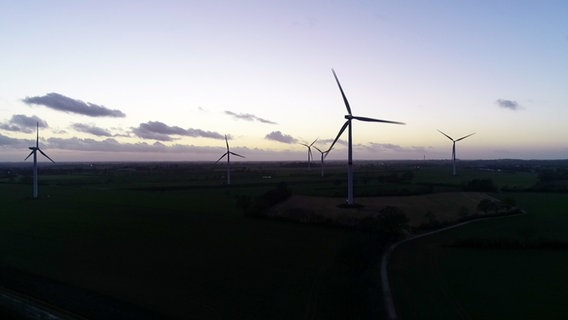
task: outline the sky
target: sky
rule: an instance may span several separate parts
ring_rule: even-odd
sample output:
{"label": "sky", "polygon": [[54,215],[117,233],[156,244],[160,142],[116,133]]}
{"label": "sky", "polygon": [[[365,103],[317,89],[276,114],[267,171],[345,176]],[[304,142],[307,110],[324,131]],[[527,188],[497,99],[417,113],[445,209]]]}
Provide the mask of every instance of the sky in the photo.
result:
{"label": "sky", "polygon": [[[225,136],[232,151],[247,157],[241,161],[306,161],[307,148],[301,144],[312,144],[323,151],[328,149],[345,121],[346,107],[332,72],[334,68],[354,115],[405,123],[405,125],[352,121],[354,160],[450,159],[452,142],[438,130],[455,139],[476,133],[456,143],[458,159],[568,159],[568,89],[568,1],[482,0],[351,1],[191,0],[137,1],[103,0],[0,0],[0,162],[23,162],[35,140],[39,125],[39,147],[55,161],[216,161],[226,150]],[[334,146],[326,159],[340,160],[347,159],[347,130]],[[320,159],[319,151],[312,149],[314,159]]]}

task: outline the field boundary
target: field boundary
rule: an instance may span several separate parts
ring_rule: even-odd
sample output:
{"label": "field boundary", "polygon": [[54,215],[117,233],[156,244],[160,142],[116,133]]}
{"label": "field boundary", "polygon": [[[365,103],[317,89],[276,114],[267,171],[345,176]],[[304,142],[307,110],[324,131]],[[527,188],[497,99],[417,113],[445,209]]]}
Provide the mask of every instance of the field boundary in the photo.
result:
{"label": "field boundary", "polygon": [[[514,217],[520,214],[513,214],[511,215],[504,215],[489,217],[483,217],[459,223],[439,229],[416,235],[406,238],[391,244],[383,254],[381,261],[381,265],[380,272],[384,306],[387,314],[387,319],[392,320],[397,320],[398,318],[391,291],[388,276],[388,261],[393,251],[400,245],[407,242],[441,232],[456,228],[468,224],[481,221]],[[526,214],[525,210],[521,210],[521,214]]]}

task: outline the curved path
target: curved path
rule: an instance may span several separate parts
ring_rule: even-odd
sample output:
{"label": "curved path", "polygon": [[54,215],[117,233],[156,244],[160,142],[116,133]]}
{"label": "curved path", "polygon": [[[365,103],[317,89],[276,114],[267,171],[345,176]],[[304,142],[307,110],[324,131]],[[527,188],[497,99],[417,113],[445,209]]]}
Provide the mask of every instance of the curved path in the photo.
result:
{"label": "curved path", "polygon": [[70,320],[82,320],[86,318],[60,309],[43,301],[38,300],[22,293],[1,287],[0,288],[0,305],[20,316],[25,319],[37,319]]}
{"label": "curved path", "polygon": [[27,319],[96,319],[114,320],[135,319],[139,320],[170,319],[166,316],[140,306],[76,286],[53,280],[10,267],[0,266],[0,305]]}
{"label": "curved path", "polygon": [[[384,303],[387,314],[387,319],[392,320],[397,320],[398,318],[388,278],[388,260],[392,252],[400,245],[406,242],[423,237],[455,228],[475,222],[493,219],[507,218],[517,216],[520,214],[512,214],[503,216],[489,217],[480,218],[463,222],[446,227],[421,234],[415,235],[399,241],[390,245],[383,255],[381,262],[381,271],[380,269],[382,291]],[[521,211],[523,215],[526,212]]]}

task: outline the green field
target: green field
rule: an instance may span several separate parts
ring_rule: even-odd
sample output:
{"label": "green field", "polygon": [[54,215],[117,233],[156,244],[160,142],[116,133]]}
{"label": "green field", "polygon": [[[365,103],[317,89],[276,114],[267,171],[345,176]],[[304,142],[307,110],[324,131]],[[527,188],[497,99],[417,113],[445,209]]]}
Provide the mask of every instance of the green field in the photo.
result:
{"label": "green field", "polygon": [[[391,257],[390,272],[395,304],[402,319],[564,319],[568,312],[564,299],[568,294],[568,276],[564,268],[568,263],[568,197],[564,194],[541,194],[519,193],[513,195],[519,206],[524,207],[528,214],[478,222],[406,243],[397,248]],[[475,244],[468,247],[455,245],[461,243]]]}
{"label": "green field", "polygon": [[[345,167],[343,163],[330,163],[323,178],[317,166],[308,171],[304,163],[235,163],[232,175],[233,186],[225,186],[224,167],[207,164],[129,164],[64,165],[40,168],[40,200],[31,199],[31,171],[29,166],[6,170],[0,177],[0,283],[90,318],[146,318],[201,319],[379,319],[385,317],[378,267],[386,242],[383,234],[329,225],[312,225],[245,215],[242,199],[254,202],[259,196],[284,184],[296,195],[325,196],[330,203],[342,204],[346,195]],[[524,190],[537,183],[537,174],[530,168],[510,170],[511,164],[504,171],[494,169],[500,162],[462,163],[459,176],[452,177],[446,162],[361,162],[355,170],[355,195],[364,205],[365,197],[414,195],[467,190],[472,180],[491,180],[496,198],[512,198],[529,214],[489,221],[479,221],[458,229],[406,244],[394,252],[391,268],[394,299],[402,318],[513,318],[517,315],[534,315],[546,308],[548,318],[555,316],[557,301],[567,293],[560,273],[566,261],[565,251],[554,249],[494,249],[460,247],[460,240],[473,240],[482,243],[496,239],[524,239],[531,244],[543,238],[566,241],[564,209],[568,203],[561,194],[505,192],[499,190]],[[123,310],[123,314],[99,314],[93,308]],[[20,277],[28,283],[14,281]],[[518,308],[519,300],[525,309]]]}
{"label": "green field", "polygon": [[[255,196],[273,188],[275,183],[243,183],[228,187],[219,183],[219,171],[201,173],[173,170],[174,174],[165,171],[136,173],[120,171],[106,175],[71,174],[43,175],[40,187],[41,200],[31,200],[29,184],[4,182],[0,186],[2,209],[0,216],[1,267],[64,283],[131,304],[161,317],[211,319],[233,318],[238,319],[344,318],[350,315],[365,317],[382,314],[377,277],[371,276],[380,246],[375,236],[352,230],[313,226],[245,217],[236,204],[237,195]],[[236,172],[234,181],[246,175]],[[294,182],[294,175],[287,179]]]}

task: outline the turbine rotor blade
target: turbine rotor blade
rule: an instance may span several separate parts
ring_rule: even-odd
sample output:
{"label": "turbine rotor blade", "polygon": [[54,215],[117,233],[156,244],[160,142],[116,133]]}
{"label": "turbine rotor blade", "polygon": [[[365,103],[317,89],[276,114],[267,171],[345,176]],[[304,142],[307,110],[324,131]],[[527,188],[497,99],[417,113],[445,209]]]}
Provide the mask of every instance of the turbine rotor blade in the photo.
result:
{"label": "turbine rotor blade", "polygon": [[342,127],[339,132],[335,139],[327,151],[329,153],[332,149],[335,144],[347,127],[349,125],[350,121],[351,120],[347,120]]}
{"label": "turbine rotor blade", "polygon": [[456,142],[464,139],[475,134],[476,133],[472,133],[468,135],[467,135],[456,140],[455,139]]}
{"label": "turbine rotor blade", "polygon": [[36,148],[40,149],[39,148],[39,122],[36,122]]}
{"label": "turbine rotor blade", "polygon": [[40,149],[38,148],[37,150],[48,159],[53,163],[55,163],[55,161],[54,161],[48,156]]}
{"label": "turbine rotor blade", "polygon": [[353,116],[352,119],[369,122],[376,122],[387,123],[396,124],[405,125],[405,123],[401,122],[386,120],[377,119],[365,117]]}
{"label": "turbine rotor blade", "polygon": [[227,136],[226,134],[225,137],[227,152],[229,150],[229,146]]}
{"label": "turbine rotor blade", "polygon": [[24,161],[28,159],[35,151],[36,150],[32,150],[28,156],[24,159]]}
{"label": "turbine rotor blade", "polygon": [[226,156],[227,156],[229,152],[227,152],[223,154],[215,163],[217,163],[221,160]]}
{"label": "turbine rotor blade", "polygon": [[351,115],[352,114],[350,106],[348,101],[336,74],[333,68],[332,71],[332,72],[340,90],[343,99],[347,110],[349,115]]}
{"label": "turbine rotor blade", "polygon": [[315,139],[309,146],[309,147],[313,146],[315,142],[319,139],[319,137]]}
{"label": "turbine rotor blade", "polygon": [[239,154],[232,152],[228,152],[231,154],[242,158],[246,158],[246,157]]}
{"label": "turbine rotor blade", "polygon": [[437,129],[437,131],[438,131],[452,141],[453,141],[455,140],[448,135],[441,131]]}

